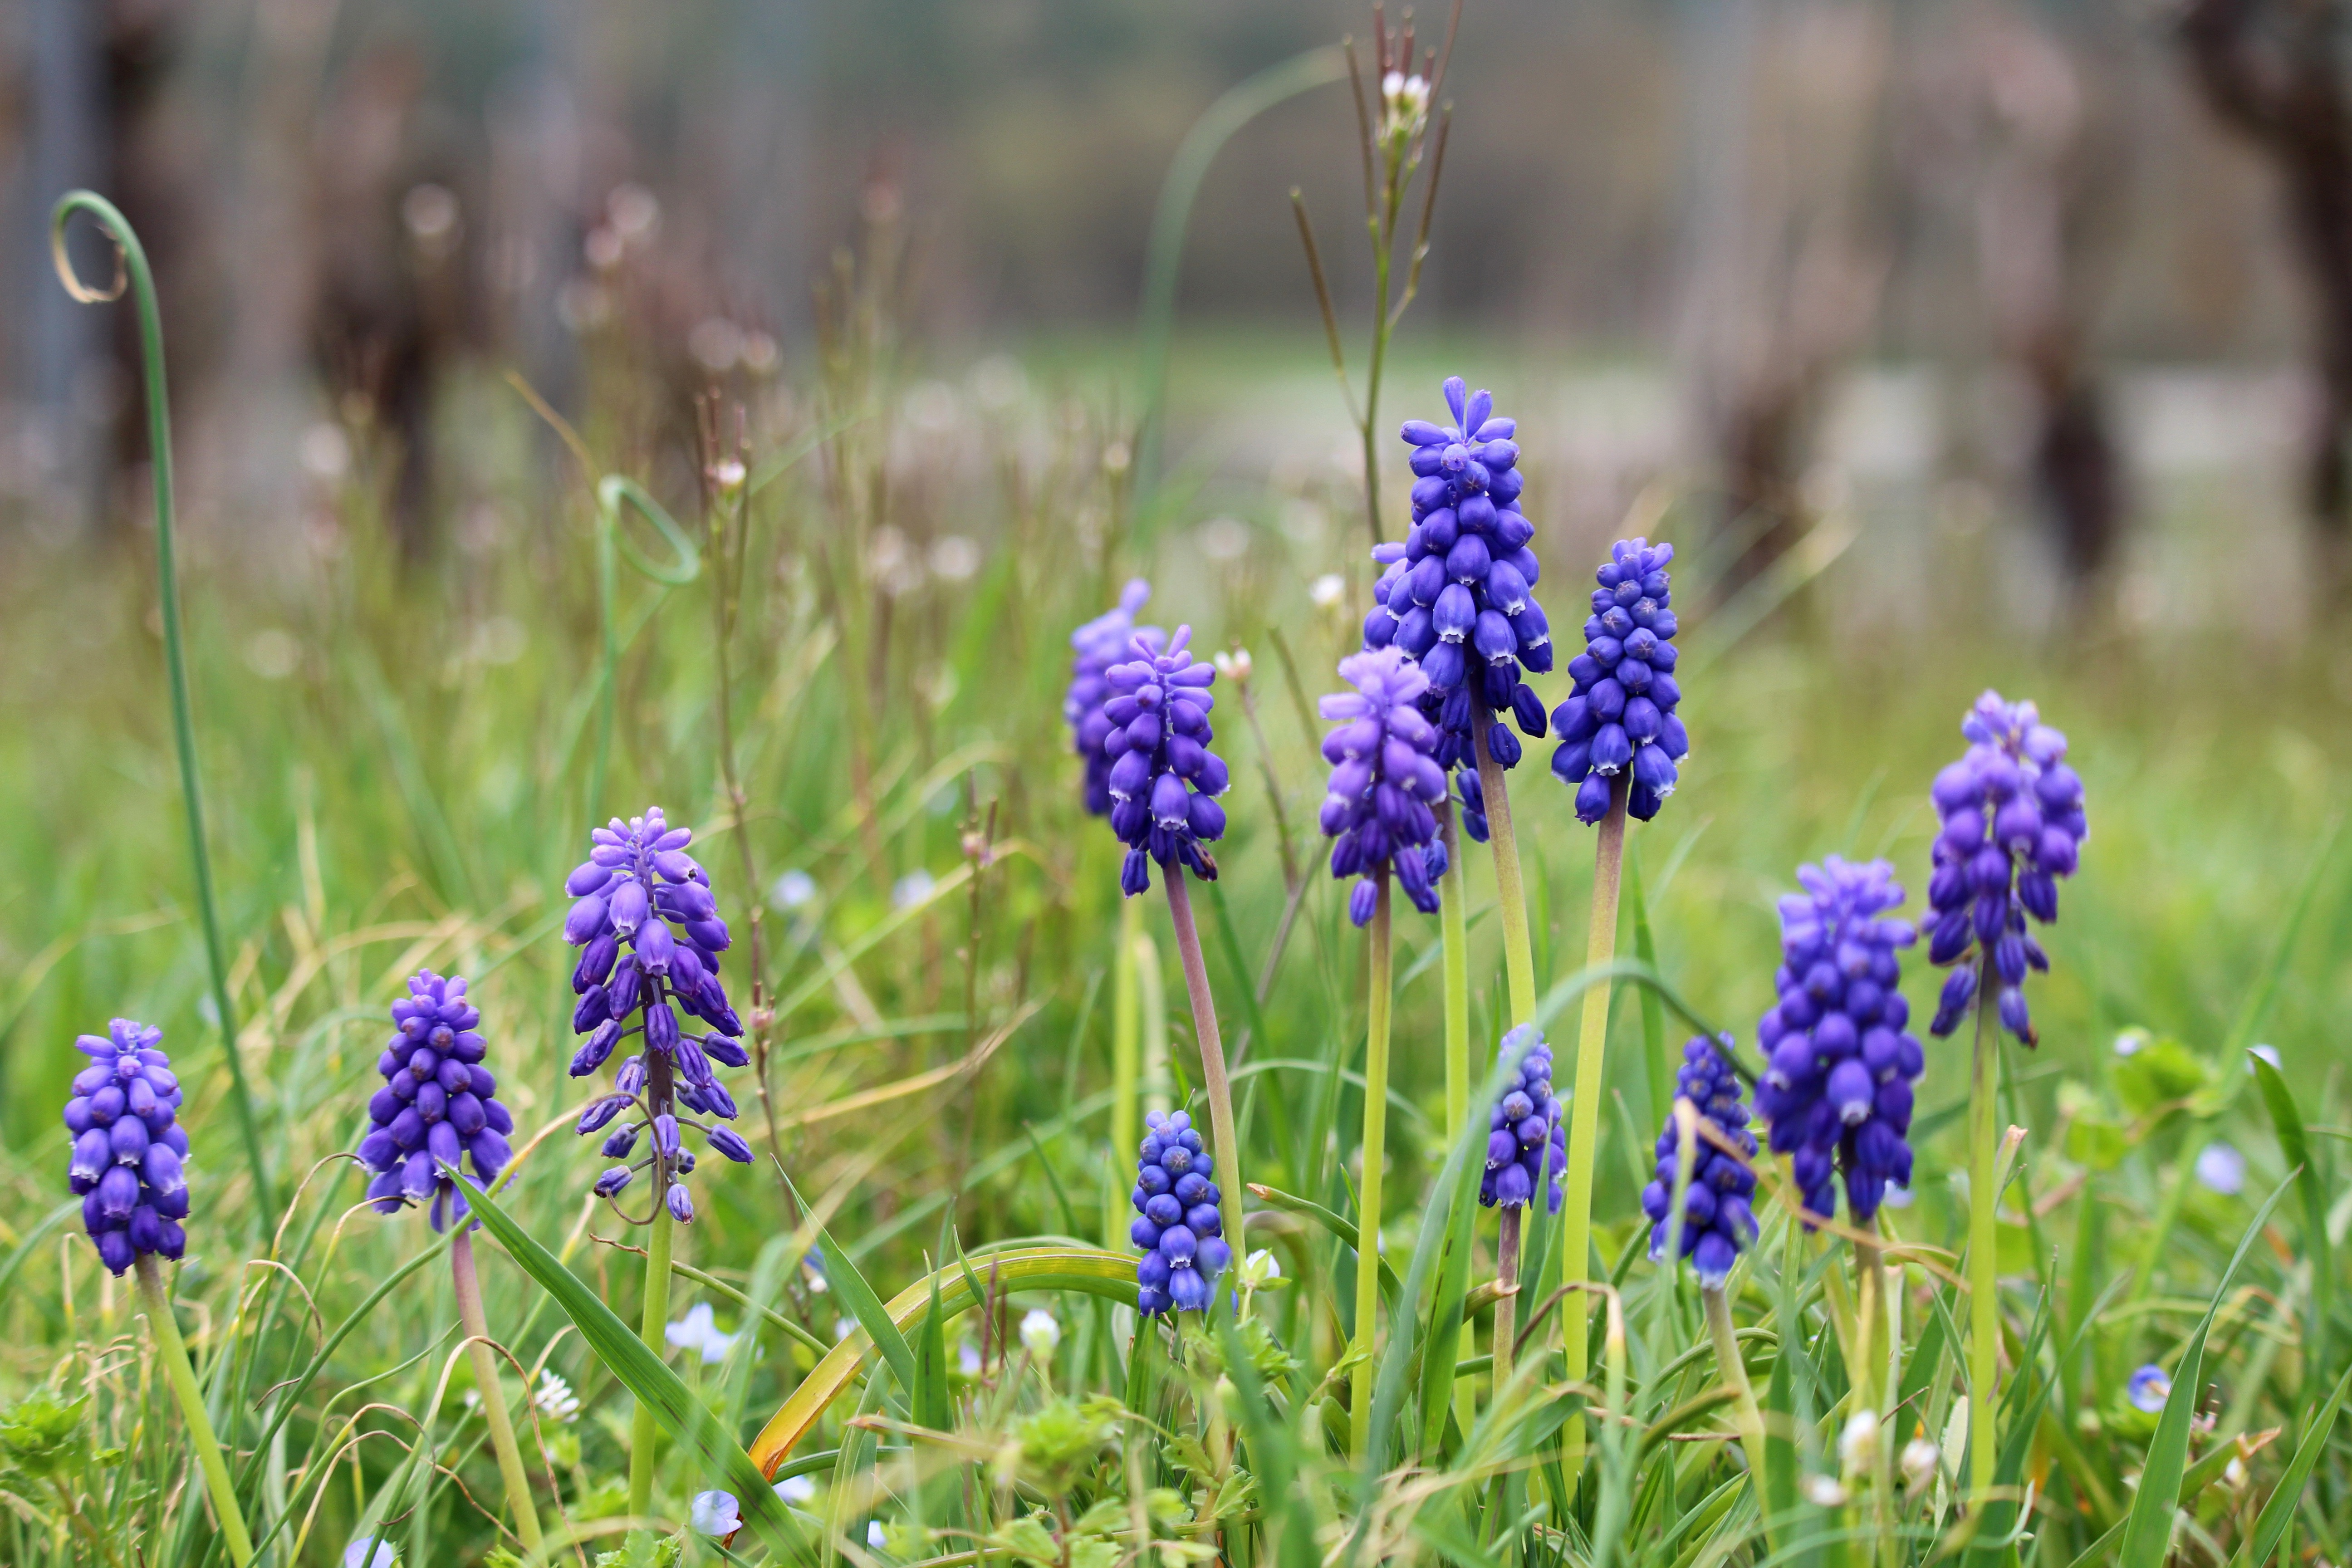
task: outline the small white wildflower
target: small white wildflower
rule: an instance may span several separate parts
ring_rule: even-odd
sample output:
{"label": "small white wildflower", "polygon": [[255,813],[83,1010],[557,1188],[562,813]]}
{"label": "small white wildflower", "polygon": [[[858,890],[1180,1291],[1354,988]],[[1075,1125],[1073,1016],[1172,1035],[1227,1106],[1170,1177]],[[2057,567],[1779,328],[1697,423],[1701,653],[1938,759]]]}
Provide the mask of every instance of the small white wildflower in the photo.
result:
{"label": "small white wildflower", "polygon": [[1874,1411],[1862,1410],[1854,1413],[1845,1424],[1839,1439],[1839,1454],[1842,1469],[1849,1477],[1865,1475],[1874,1466],[1876,1458],[1880,1422]]}
{"label": "small white wildflower", "polygon": [[866,1532],[866,1542],[869,1547],[878,1550],[884,1549],[887,1545],[887,1538],[884,1527],[879,1521],[869,1521]]}
{"label": "small white wildflower", "polygon": [[928,899],[936,885],[936,880],[927,869],[918,869],[899,878],[893,885],[892,900],[895,907],[902,910],[913,909]]}
{"label": "small white wildflower", "polygon": [[689,1524],[697,1532],[715,1536],[732,1535],[741,1525],[737,1500],[733,1495],[723,1490],[712,1489],[697,1493],[690,1501]]}
{"label": "small white wildflower", "polygon": [[1020,1335],[1023,1344],[1031,1355],[1041,1360],[1051,1357],[1060,1342],[1061,1331],[1057,1321],[1052,1313],[1042,1309],[1033,1309],[1025,1314],[1020,1325]]}
{"label": "small white wildflower", "polygon": [[2150,1043],[2149,1035],[2143,1029],[2132,1028],[2119,1032],[2113,1044],[2114,1054],[2119,1057],[2127,1058],[2137,1054]]}
{"label": "small white wildflower", "polygon": [[1262,1289],[1270,1281],[1283,1277],[1279,1260],[1270,1248],[1259,1248],[1248,1254],[1241,1268],[1241,1282],[1245,1289]]}
{"label": "small white wildflower", "polygon": [[1230,651],[1218,651],[1213,657],[1213,662],[1220,677],[1230,682],[1240,683],[1248,681],[1253,669],[1253,660],[1246,647],[1237,647]]}
{"label": "small white wildflower", "polygon": [[[2261,1058],[2275,1069],[2284,1070],[2281,1054],[2275,1046],[2268,1044],[2256,1044],[2251,1047],[2252,1054]],[[2252,1064],[2249,1062],[2245,1069],[2251,1075],[2253,1070]]]}
{"label": "small white wildflower", "polygon": [[1906,1488],[1915,1493],[1933,1483],[1937,1471],[1940,1452],[1936,1443],[1927,1437],[1915,1437],[1904,1447],[1900,1458],[1900,1466]]}
{"label": "small white wildflower", "polygon": [[1339,605],[1344,596],[1345,580],[1339,573],[1322,574],[1314,580],[1309,588],[1310,600],[1317,607],[1328,609]]}
{"label": "small white wildflower", "polygon": [[533,1404],[541,1414],[553,1419],[567,1423],[576,1419],[581,1410],[581,1405],[572,1386],[561,1374],[551,1370],[546,1370],[541,1373],[533,1394]]}
{"label": "small white wildflower", "polygon": [[856,1326],[853,1320],[846,1317],[837,1318],[835,1328],[836,1342],[845,1340],[856,1331]]}
{"label": "small white wildflower", "polygon": [[343,1554],[343,1568],[394,1568],[397,1561],[394,1548],[388,1543],[368,1537],[362,1537],[349,1542]]}
{"label": "small white wildflower", "polygon": [[684,1319],[666,1324],[665,1338],[668,1343],[681,1349],[698,1351],[703,1363],[711,1365],[723,1360],[738,1336],[723,1332],[716,1328],[713,1308],[707,1302],[699,1302],[688,1310]]}
{"label": "small white wildflower", "polygon": [[1889,1183],[1882,1197],[1882,1203],[1887,1206],[1905,1209],[1912,1205],[1914,1195],[1909,1187]]}
{"label": "small white wildflower", "polygon": [[788,1504],[804,1504],[814,1500],[817,1489],[813,1478],[804,1475],[787,1478],[775,1483],[774,1494]]}
{"label": "small white wildflower", "polygon": [[781,913],[790,911],[808,903],[816,895],[817,886],[813,877],[803,870],[793,868],[782,872],[772,884],[769,897],[770,906]]}
{"label": "small white wildflower", "polygon": [[721,493],[730,495],[743,487],[748,478],[748,470],[742,462],[734,458],[725,458],[712,465],[709,471],[711,481]]}
{"label": "small white wildflower", "polygon": [[959,1344],[958,1352],[959,1368],[965,1376],[976,1378],[981,1375],[983,1369],[982,1361],[978,1349],[968,1342]]}
{"label": "small white wildflower", "polygon": [[2211,1191],[2223,1195],[2235,1195],[2243,1189],[2246,1169],[2245,1157],[2231,1144],[2218,1141],[2207,1144],[2197,1156],[2194,1168],[2197,1179]]}
{"label": "small white wildflower", "polygon": [[978,543],[967,536],[950,533],[940,536],[930,546],[928,554],[929,567],[933,574],[944,582],[961,582],[975,576],[983,563],[982,551]]}
{"label": "small white wildflower", "polygon": [[1819,1507],[1828,1508],[1842,1507],[1849,1499],[1848,1489],[1836,1479],[1825,1474],[1814,1474],[1805,1478],[1801,1487],[1807,1500]]}

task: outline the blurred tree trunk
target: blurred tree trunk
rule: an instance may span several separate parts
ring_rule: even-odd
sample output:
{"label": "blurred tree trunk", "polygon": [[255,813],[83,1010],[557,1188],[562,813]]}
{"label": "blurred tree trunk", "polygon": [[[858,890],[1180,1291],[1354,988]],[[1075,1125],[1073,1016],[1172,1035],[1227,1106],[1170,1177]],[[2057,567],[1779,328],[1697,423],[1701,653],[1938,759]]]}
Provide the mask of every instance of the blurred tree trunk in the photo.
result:
{"label": "blurred tree trunk", "polygon": [[2346,7],[2337,0],[2185,0],[2177,33],[2197,86],[2211,111],[2259,148],[2275,167],[2284,186],[2291,240],[2311,290],[2315,319],[2312,338],[2318,397],[2306,460],[2305,496],[2325,583],[2331,593],[2341,594],[2352,580],[2352,110],[2342,73]]}

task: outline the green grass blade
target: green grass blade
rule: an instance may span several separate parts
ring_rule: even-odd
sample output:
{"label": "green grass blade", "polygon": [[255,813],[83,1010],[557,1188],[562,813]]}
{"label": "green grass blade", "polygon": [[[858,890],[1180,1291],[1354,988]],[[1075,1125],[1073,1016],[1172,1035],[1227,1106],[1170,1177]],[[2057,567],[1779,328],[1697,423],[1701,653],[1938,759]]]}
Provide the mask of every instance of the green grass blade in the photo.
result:
{"label": "green grass blade", "polygon": [[2284,1533],[2315,1465],[2326,1448],[2336,1420],[2352,1390],[2352,1366],[2348,1368],[2305,1431],[2288,1466],[2257,1518],[2243,1560],[2246,1568],[2263,1568]]}
{"label": "green grass blade", "polygon": [[916,1370],[912,1386],[914,1424],[935,1430],[950,1430],[954,1416],[948,1386],[947,1357],[938,1272],[932,1273],[929,1305],[918,1330],[915,1342]]}
{"label": "green grass blade", "polygon": [[[874,1342],[903,1387],[912,1394],[919,1382],[914,1351],[870,1284],[823,1227],[817,1228],[816,1244],[825,1267],[827,1281],[837,1298]],[[804,1215],[811,1211],[795,1188],[792,1195]]]}
{"label": "green grass blade", "polygon": [[1475,1243],[1475,1190],[1466,1187],[1457,1191],[1448,1215],[1445,1247],[1425,1333],[1421,1375],[1422,1421],[1421,1447],[1427,1463],[1439,1450],[1451,1408]]}
{"label": "green grass blade", "polygon": [[[1668,1055],[1664,1037],[1664,1005],[1656,990],[1643,984],[1638,992],[1644,1054],[1651,1099],[1650,1114],[1654,1120],[1663,1121],[1672,1104],[1676,1067]],[[1625,895],[1630,909],[1635,957],[1654,973],[1657,967],[1657,955],[1648,911],[1637,837],[1624,861]]]}
{"label": "green grass blade", "polygon": [[2303,1248],[2310,1264],[2312,1298],[2309,1344],[2305,1347],[2306,1387],[2315,1390],[2321,1368],[2326,1365],[2331,1297],[2334,1276],[2327,1225],[2327,1196],[2297,1106],[2283,1074],[2268,1061],[2250,1051],[2246,1055],[2278,1138],[2284,1161],[2294,1173],[2294,1181],[2304,1205]]}

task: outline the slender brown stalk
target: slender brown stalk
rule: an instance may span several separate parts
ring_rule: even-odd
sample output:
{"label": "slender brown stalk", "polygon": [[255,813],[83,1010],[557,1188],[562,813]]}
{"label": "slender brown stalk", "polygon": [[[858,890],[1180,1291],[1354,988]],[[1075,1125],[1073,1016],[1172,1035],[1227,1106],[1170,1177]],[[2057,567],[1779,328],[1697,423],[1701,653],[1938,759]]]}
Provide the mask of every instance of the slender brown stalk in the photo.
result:
{"label": "slender brown stalk", "polygon": [[1215,1143],[1213,1166],[1233,1209],[1232,1241],[1238,1256],[1244,1233],[1242,1215],[1245,1187],[1242,1178],[1241,1151],[1233,1113],[1231,1090],[1212,993],[1181,865],[1164,866],[1162,875],[1192,1015]]}

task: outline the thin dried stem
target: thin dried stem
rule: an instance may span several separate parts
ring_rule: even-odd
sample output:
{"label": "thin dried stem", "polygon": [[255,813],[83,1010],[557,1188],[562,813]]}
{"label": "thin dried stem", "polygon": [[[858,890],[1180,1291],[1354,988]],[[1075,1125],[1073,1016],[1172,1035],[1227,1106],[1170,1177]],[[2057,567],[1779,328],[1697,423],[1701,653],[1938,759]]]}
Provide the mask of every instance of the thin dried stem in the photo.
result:
{"label": "thin dried stem", "polygon": [[1352,420],[1360,429],[1364,423],[1348,380],[1336,316],[1318,250],[1299,188],[1292,187],[1291,201],[1322,318],[1334,372]]}

